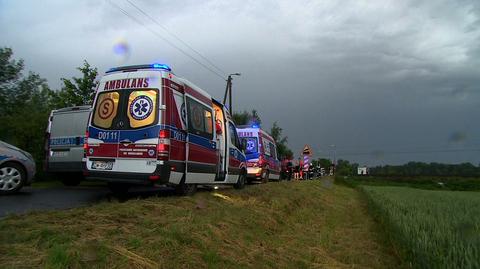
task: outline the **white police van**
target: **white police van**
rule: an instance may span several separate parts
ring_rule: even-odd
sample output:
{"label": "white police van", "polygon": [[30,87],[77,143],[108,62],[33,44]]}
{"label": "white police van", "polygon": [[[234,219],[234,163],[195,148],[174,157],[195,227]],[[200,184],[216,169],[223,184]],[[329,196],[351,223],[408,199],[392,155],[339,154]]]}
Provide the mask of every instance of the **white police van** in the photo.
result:
{"label": "white police van", "polygon": [[46,153],[45,164],[45,168],[46,172],[61,180],[65,185],[70,186],[78,185],[83,178],[82,173],[82,159],[84,156],[84,152],[83,148],[88,120],[89,115],[91,110],[91,106],[74,106],[51,111],[46,134],[46,140],[45,149]]}

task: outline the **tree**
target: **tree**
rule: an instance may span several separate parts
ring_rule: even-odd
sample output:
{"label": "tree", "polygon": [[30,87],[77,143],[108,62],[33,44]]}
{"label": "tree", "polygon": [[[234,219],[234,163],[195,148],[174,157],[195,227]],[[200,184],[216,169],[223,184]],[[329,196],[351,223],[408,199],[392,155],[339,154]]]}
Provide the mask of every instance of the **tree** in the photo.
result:
{"label": "tree", "polygon": [[233,113],[232,118],[234,122],[237,126],[242,125],[250,125],[254,124],[259,125],[261,124],[261,120],[256,110],[254,109],[250,112],[246,111]]}
{"label": "tree", "polygon": [[319,158],[318,161],[318,165],[319,163],[320,167],[327,169],[332,165],[332,163],[330,159],[323,158]]}
{"label": "tree", "polygon": [[370,174],[378,176],[408,176],[412,177],[419,176],[461,176],[476,177],[480,176],[480,167],[477,167],[470,163],[452,164],[431,163],[415,162],[410,162],[403,165],[390,165],[380,166],[374,167],[370,169]]}
{"label": "tree", "polygon": [[256,110],[254,108],[251,113],[251,123],[253,124],[260,125],[262,122]]}
{"label": "tree", "polygon": [[12,59],[13,52],[11,48],[0,48],[0,116],[5,114],[8,107],[9,97],[13,90],[15,84],[20,77],[24,66],[23,60],[16,61]]}
{"label": "tree", "polygon": [[64,85],[58,93],[56,100],[56,107],[58,108],[71,106],[88,105],[92,104],[95,93],[95,89],[98,83],[95,79],[96,79],[98,72],[97,68],[93,68],[85,59],[82,67],[78,67],[77,70],[81,71],[83,77],[72,77],[71,80],[63,78],[62,77],[62,81]]}
{"label": "tree", "polygon": [[0,111],[0,139],[15,145],[31,153],[35,158],[37,162],[37,166],[41,169],[41,162],[43,155],[44,136],[50,110],[53,106],[52,101],[55,93],[49,89],[45,79],[43,79],[37,74],[30,72],[26,75],[23,74],[24,65],[22,60],[15,61],[12,57],[13,53],[11,49],[7,48],[0,48],[0,94],[1,98]]}
{"label": "tree", "polygon": [[287,145],[288,141],[288,136],[282,137],[282,133],[283,129],[279,126],[277,122],[274,122],[272,127],[270,131],[270,135],[271,135],[275,142],[277,147],[277,153],[278,157],[280,160],[286,158],[290,159],[293,158],[293,154],[292,150],[289,149]]}
{"label": "tree", "polygon": [[358,166],[360,166],[356,163],[351,163],[347,160],[338,159],[337,163],[335,170],[336,168],[336,174],[339,175],[356,175]]}

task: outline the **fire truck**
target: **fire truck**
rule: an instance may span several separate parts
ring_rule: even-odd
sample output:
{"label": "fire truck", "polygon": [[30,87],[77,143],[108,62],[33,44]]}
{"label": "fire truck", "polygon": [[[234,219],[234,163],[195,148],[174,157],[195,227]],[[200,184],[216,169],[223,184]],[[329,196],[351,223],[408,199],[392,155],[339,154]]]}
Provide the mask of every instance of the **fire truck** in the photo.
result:
{"label": "fire truck", "polygon": [[112,192],[125,193],[132,185],[169,185],[174,187],[179,194],[186,195],[194,193],[198,185],[214,185],[229,184],[237,188],[243,188],[246,180],[246,158],[230,113],[223,104],[215,100],[206,92],[187,80],[174,74],[169,66],[162,63],[111,68],[99,82],[86,134],[84,172],[87,179],[107,181]]}

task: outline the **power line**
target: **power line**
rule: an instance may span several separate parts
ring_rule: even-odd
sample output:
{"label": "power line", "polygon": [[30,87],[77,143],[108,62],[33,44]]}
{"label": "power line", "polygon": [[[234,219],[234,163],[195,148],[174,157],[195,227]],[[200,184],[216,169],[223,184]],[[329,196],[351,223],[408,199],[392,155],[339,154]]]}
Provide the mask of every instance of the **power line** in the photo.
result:
{"label": "power line", "polygon": [[175,34],[170,31],[151,16],[135,4],[129,0],[126,0],[127,2],[141,13],[151,20],[153,22],[163,29],[166,32],[172,36],[178,41],[191,50],[204,60],[207,62],[218,71],[222,73],[226,74],[227,72],[220,68],[207,58],[198,51],[188,44]]}
{"label": "power line", "polygon": [[157,32],[151,29],[145,24],[141,21],[139,20],[135,17],[131,15],[125,10],[116,4],[108,0],[108,4],[109,3],[118,9],[125,15],[142,26],[153,34],[157,37],[164,41],[194,61],[198,64],[217,76],[221,78],[224,82],[225,81],[225,77],[210,68],[188,53],[184,50],[180,48],[161,35]]}

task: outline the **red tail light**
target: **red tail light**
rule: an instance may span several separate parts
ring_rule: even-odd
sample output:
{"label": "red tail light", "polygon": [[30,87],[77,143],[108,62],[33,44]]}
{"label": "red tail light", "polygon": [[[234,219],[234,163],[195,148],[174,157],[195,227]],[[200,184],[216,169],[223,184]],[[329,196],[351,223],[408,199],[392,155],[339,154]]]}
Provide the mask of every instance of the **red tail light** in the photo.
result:
{"label": "red tail light", "polygon": [[258,159],[258,166],[262,166],[263,165],[265,161],[261,155],[260,155]]}
{"label": "red tail light", "polygon": [[160,179],[160,176],[158,175],[151,175],[150,177],[149,175],[149,180],[152,181],[156,181]]}
{"label": "red tail light", "polygon": [[84,154],[84,158],[86,158],[88,151],[88,145],[89,131],[87,130],[85,134],[85,137],[83,143]]}
{"label": "red tail light", "polygon": [[169,130],[163,129],[161,130],[160,130],[159,134],[159,138],[169,138]]}
{"label": "red tail light", "polygon": [[170,142],[169,136],[170,138],[170,134],[169,130],[163,129],[159,131],[159,136],[157,148],[157,159],[160,160],[168,160],[169,156]]}

